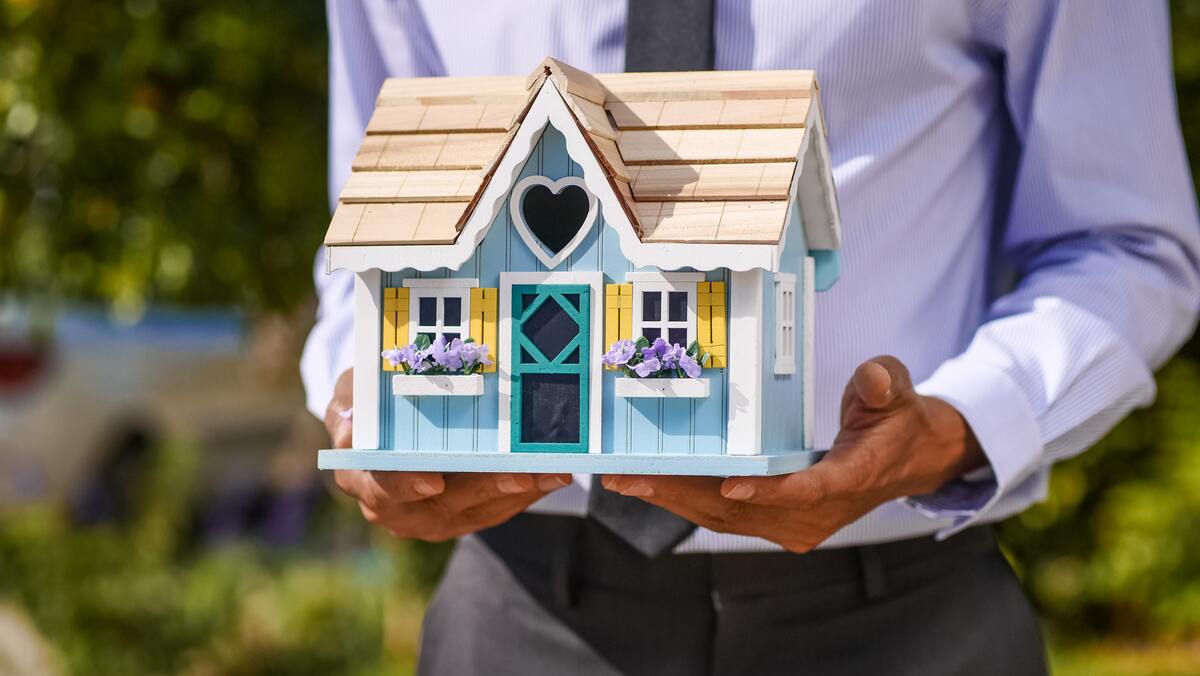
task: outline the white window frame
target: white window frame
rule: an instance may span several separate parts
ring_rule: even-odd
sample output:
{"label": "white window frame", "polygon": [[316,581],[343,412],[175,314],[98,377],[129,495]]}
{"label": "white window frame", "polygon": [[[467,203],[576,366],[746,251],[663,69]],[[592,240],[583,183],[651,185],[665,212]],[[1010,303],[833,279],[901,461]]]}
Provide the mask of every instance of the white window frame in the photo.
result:
{"label": "white window frame", "polygon": [[795,319],[796,305],[796,274],[779,272],[774,274],[775,294],[775,340],[774,373],[778,375],[791,375],[796,373],[796,323]]}
{"label": "white window frame", "polygon": [[[433,333],[435,337],[448,333],[457,333],[463,341],[470,336],[470,290],[479,286],[478,278],[448,278],[428,279],[409,278],[403,280],[403,286],[410,289],[408,335],[414,342],[419,333]],[[438,298],[435,325],[420,325],[420,299],[429,297]],[[456,325],[445,325],[444,320],[444,299],[448,297],[460,298],[461,307],[460,323]]]}
{"label": "white window frame", "polygon": [[[659,328],[664,339],[669,341],[668,328],[685,328],[686,335],[685,349],[697,339],[697,283],[704,281],[704,273],[674,272],[632,272],[626,274],[626,283],[632,283],[633,297],[633,339],[644,336],[645,327]],[[661,320],[656,322],[647,322],[643,320],[643,292],[659,292],[663,294]],[[683,292],[687,294],[687,315],[684,321],[668,321],[669,311],[667,292]]]}

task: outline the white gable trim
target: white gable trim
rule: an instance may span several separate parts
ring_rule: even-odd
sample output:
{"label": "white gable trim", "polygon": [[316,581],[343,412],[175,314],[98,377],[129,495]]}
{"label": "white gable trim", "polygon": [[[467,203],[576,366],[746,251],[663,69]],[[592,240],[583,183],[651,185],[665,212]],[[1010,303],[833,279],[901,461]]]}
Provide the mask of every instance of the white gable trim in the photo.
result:
{"label": "white gable trim", "polygon": [[[797,163],[789,193],[789,202],[784,224],[792,223],[792,210],[799,208],[802,214],[807,249],[841,249],[841,228],[840,209],[833,180],[831,162],[819,97],[813,96],[806,121],[806,130],[797,157]],[[816,176],[805,173],[807,160],[812,152],[815,160]],[[785,247],[788,227],[786,224],[779,246],[781,252]]]}
{"label": "white gable trim", "polygon": [[482,241],[504,202],[504,197],[511,189],[547,124],[551,124],[564,135],[569,156],[582,167],[586,189],[600,201],[606,224],[617,232],[622,254],[636,267],[656,267],[666,269],[689,267],[700,270],[727,268],[738,272],[754,269],[777,270],[782,244],[749,245],[673,243],[645,243],[640,240],[598,160],[589,146],[552,78],[547,77],[455,243],[448,245],[327,246],[327,268],[360,271],[374,268],[390,271],[406,269],[429,271],[441,268],[460,269]]}

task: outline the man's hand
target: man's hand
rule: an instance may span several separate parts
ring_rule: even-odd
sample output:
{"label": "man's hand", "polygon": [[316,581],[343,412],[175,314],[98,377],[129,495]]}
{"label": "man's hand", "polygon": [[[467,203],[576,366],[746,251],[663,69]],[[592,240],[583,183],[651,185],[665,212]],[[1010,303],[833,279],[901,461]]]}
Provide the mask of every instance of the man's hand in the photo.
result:
{"label": "man's hand", "polygon": [[[334,475],[338,487],[357,501],[365,518],[372,523],[381,525],[397,536],[432,541],[446,540],[499,524],[511,518],[545,495],[571,483],[571,475],[491,474],[449,474],[414,472],[379,472],[355,470],[337,470]],[[324,419],[335,448],[349,448],[352,444],[352,425],[349,413],[352,402],[352,370],[348,370],[339,377]]]}
{"label": "man's hand", "polygon": [[905,366],[895,358],[884,356],[869,360],[857,368],[845,390],[841,405],[841,430],[826,457],[808,469],[783,476],[730,478],[643,476],[607,476],[602,483],[607,489],[638,497],[676,513],[704,527],[717,531],[763,537],[799,554],[809,551],[840,529],[884,503],[900,497],[931,492],[986,461],[971,430],[957,410],[942,400],[916,394]]}

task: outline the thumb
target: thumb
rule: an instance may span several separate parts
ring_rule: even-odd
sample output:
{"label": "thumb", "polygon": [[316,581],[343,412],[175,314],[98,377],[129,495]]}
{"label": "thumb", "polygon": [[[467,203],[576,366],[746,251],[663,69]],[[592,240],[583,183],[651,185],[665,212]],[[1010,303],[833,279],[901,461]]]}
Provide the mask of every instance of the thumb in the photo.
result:
{"label": "thumb", "polygon": [[904,398],[913,388],[907,368],[896,357],[886,356],[879,356],[862,363],[856,370],[851,380],[853,390],[865,408],[876,410],[889,408],[892,404]]}

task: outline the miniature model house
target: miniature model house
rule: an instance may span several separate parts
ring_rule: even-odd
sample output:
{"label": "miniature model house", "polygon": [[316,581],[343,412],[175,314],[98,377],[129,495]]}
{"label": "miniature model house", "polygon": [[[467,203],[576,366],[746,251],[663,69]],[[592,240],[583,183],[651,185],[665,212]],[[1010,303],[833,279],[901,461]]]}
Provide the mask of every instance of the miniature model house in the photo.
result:
{"label": "miniature model house", "polygon": [[839,273],[839,219],[815,77],[811,71],[588,74],[548,58],[528,77],[392,79],[385,83],[325,239],[328,269],[355,273],[354,449],[320,451],[320,467],[438,471],[528,471],[740,475],[791,472],[809,463],[812,434],[813,294],[832,286]]}

